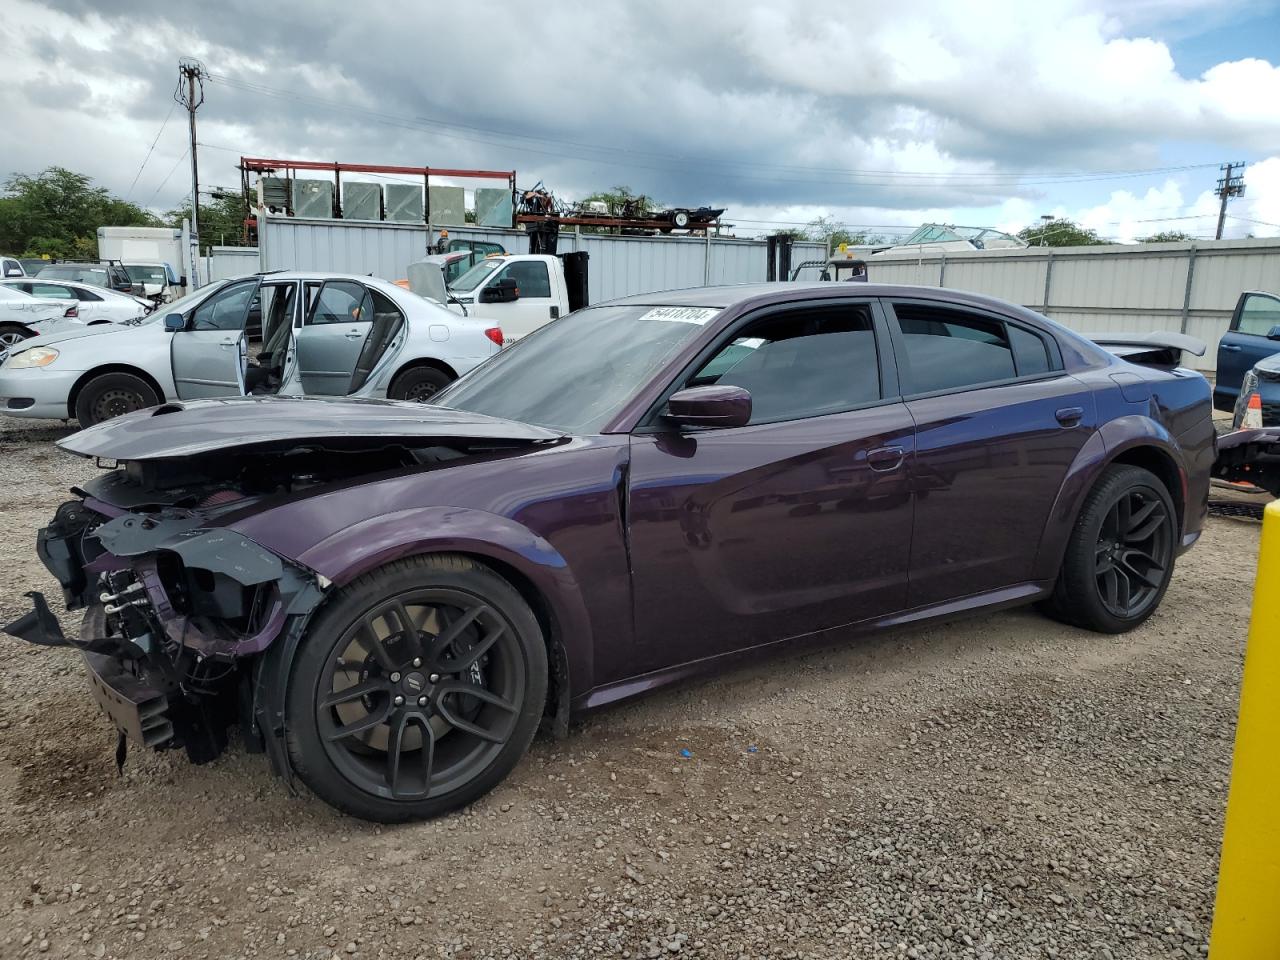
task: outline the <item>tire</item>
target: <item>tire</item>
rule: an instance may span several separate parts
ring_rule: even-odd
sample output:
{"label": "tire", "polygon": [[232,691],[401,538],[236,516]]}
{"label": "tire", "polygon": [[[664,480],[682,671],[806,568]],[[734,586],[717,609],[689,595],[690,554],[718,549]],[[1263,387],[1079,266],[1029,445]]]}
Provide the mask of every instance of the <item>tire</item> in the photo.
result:
{"label": "tire", "polygon": [[75,405],[76,417],[82,427],[88,427],[123,414],[158,405],[162,400],[148,383],[136,375],[120,372],[99,374],[83,385],[76,398]]}
{"label": "tire", "polygon": [[689,212],[682,210],[674,212],[673,219],[674,227],[683,229],[688,227],[690,220]]}
{"label": "tire", "polygon": [[294,770],[315,794],[340,811],[367,820],[390,823],[435,817],[471,803],[503,781],[528,749],[543,714],[548,680],[547,654],[543,634],[527,603],[509,583],[488,568],[458,555],[429,555],[397,561],[366,574],[336,592],[309,627],[292,666],[286,694],[286,741]]}
{"label": "tire", "polygon": [[1149,471],[1130,465],[1108,466],[1086,498],[1075,523],[1052,596],[1040,606],[1049,615],[1065,623],[1102,633],[1117,634],[1134,629],[1157,610],[1170,582],[1175,561],[1178,520],[1172,498],[1161,480]]}
{"label": "tire", "polygon": [[0,323],[0,364],[6,359],[10,349],[19,343],[36,335],[33,331],[19,324]]}
{"label": "tire", "polygon": [[399,373],[393,380],[387,392],[388,399],[424,402],[456,379],[445,372],[433,367],[417,366]]}

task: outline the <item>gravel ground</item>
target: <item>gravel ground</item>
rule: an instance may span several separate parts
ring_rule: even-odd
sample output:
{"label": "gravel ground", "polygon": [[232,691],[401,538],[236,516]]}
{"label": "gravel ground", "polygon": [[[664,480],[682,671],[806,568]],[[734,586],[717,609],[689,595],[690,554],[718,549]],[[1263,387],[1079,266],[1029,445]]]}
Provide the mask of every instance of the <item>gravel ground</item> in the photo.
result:
{"label": "gravel ground", "polygon": [[[0,641],[0,956],[173,958],[654,957],[1167,957],[1205,954],[1258,532],[1254,521],[1212,519],[1202,543],[1182,560],[1161,610],[1141,629],[1119,639],[1076,632],[1023,609],[770,661],[628,705],[578,725],[565,743],[539,740],[512,778],[472,808],[436,822],[384,829],[336,815],[312,797],[294,795],[238,744],[214,764],[194,768],[181,755],[133,752],[121,778],[113,766],[114,737],[89,699],[75,653]],[[24,589],[57,590],[35,557],[32,537],[70,486],[96,469],[52,448],[64,426],[0,422],[0,499],[7,528],[0,540],[0,619],[25,611]]]}

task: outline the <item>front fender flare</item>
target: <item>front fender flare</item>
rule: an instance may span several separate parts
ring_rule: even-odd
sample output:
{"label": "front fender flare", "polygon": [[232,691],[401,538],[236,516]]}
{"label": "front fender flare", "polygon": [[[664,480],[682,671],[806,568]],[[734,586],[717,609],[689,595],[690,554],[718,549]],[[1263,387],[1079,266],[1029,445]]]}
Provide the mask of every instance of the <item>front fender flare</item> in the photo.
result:
{"label": "front fender flare", "polygon": [[425,506],[379,515],[338,531],[302,551],[295,559],[340,587],[365,573],[403,557],[429,553],[462,553],[493,560],[519,571],[537,590],[547,603],[559,636],[546,639],[562,643],[569,667],[570,692],[575,695],[590,689],[594,682],[593,638],[588,614],[577,579],[563,557],[548,541],[517,522],[486,511],[452,506]]}

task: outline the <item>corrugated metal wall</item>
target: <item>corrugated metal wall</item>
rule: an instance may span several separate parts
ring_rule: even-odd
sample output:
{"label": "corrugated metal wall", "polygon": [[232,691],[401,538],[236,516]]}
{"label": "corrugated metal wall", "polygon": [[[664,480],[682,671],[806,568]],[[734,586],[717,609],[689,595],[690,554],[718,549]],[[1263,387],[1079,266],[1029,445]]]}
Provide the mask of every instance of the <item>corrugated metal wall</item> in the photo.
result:
{"label": "corrugated metal wall", "polygon": [[200,275],[202,284],[220,280],[249,275],[258,272],[260,260],[259,248],[253,247],[231,247],[215,246],[210,249],[210,255],[201,258],[201,268]]}
{"label": "corrugated metal wall", "polygon": [[878,256],[869,259],[870,281],[947,287],[988,294],[1035,309],[1080,332],[1124,332],[1183,331],[1208,342],[1207,355],[1194,361],[1201,370],[1215,369],[1217,341],[1227,329],[1236,300],[1244,290],[1280,291],[1280,239],[1254,240],[965,252],[931,256],[923,254]]}
{"label": "corrugated metal wall", "polygon": [[[615,236],[565,232],[560,235],[558,253],[586,250],[589,254],[589,294],[593,303],[628,295],[702,285],[764,281],[767,257],[765,241],[671,237]],[[295,269],[368,273],[391,280],[405,278],[408,265],[426,255],[429,231],[417,225],[269,218],[261,221],[261,270]],[[510,253],[527,253],[529,235],[522,231],[466,227],[449,227],[450,237],[499,243]],[[795,243],[792,252],[793,266],[803,261],[826,257],[822,243]]]}

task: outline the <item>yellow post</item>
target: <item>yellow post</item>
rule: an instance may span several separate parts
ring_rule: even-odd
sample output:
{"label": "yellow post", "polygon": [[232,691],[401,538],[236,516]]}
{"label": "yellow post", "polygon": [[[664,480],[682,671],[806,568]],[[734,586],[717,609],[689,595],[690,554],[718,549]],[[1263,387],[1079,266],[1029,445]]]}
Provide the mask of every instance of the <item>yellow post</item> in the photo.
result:
{"label": "yellow post", "polygon": [[1280,957],[1280,500],[1266,506],[1247,647],[1209,955],[1212,960],[1260,960]]}

